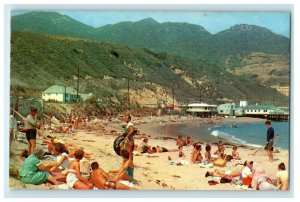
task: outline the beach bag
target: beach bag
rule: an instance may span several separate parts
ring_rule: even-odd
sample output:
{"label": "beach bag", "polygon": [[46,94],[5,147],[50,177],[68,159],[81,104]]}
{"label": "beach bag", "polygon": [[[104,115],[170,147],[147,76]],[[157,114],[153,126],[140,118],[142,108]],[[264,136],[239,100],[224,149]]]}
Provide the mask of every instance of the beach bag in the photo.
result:
{"label": "beach bag", "polygon": [[224,167],[226,163],[226,161],[222,159],[217,159],[214,163],[215,166]]}

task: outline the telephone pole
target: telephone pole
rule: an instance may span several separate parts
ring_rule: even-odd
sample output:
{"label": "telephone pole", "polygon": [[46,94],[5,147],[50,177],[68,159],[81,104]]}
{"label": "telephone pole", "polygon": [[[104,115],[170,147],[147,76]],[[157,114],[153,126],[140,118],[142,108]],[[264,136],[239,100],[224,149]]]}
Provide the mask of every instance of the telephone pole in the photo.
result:
{"label": "telephone pole", "polygon": [[77,104],[79,101],[79,65],[78,67],[78,71],[77,84]]}
{"label": "telephone pole", "polygon": [[128,89],[128,108],[130,104],[130,97],[129,90],[130,90],[129,77],[127,78],[128,82],[128,87],[127,85]]}
{"label": "telephone pole", "polygon": [[172,90],[173,96],[173,111],[175,107],[175,101],[174,103],[175,99],[175,96],[174,98],[175,91],[173,86]]}

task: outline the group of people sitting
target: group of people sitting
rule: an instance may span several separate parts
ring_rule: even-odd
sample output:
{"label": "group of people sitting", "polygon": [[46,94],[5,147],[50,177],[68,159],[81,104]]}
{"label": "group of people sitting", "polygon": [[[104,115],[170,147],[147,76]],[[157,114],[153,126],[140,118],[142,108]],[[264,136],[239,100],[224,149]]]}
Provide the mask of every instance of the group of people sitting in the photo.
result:
{"label": "group of people sitting", "polygon": [[202,151],[202,147],[201,143],[197,142],[193,144],[193,148],[191,156],[191,162],[195,164],[196,163],[212,164],[219,165],[219,163],[221,167],[224,166],[227,161],[231,161],[233,159],[240,160],[239,154],[237,151],[237,147],[235,146],[233,146],[231,155],[226,155],[225,152],[225,147],[221,140],[217,145],[218,147],[217,149],[212,155],[211,150],[212,149],[210,144],[206,144],[205,147],[205,152],[204,157],[201,152]]}
{"label": "group of people sitting", "polygon": [[[123,160],[122,166],[119,169],[111,171],[107,173],[101,168],[99,166],[98,162],[94,162],[90,165],[87,159],[91,158],[92,153],[76,148],[72,148],[68,145],[55,139],[49,142],[48,147],[48,152],[46,152],[40,147],[36,147],[31,155],[28,155],[28,152],[23,152],[21,156],[24,160],[24,162],[19,174],[21,178],[21,182],[25,184],[33,184],[38,185],[47,182],[47,181],[55,185],[66,183],[68,189],[90,189],[94,188],[103,189],[134,189],[122,183],[118,182],[122,180],[132,182],[134,181],[133,174],[134,170],[133,163],[127,150],[121,150],[121,156]],[[47,163],[40,160],[53,156],[54,156],[56,160],[55,162]],[[87,164],[88,168],[85,168]],[[84,175],[87,173],[88,171],[88,175]]]}
{"label": "group of people sitting", "polygon": [[[205,177],[211,176],[214,177],[219,177],[222,179],[231,180],[236,177],[240,180],[242,184],[250,188],[257,190],[278,190],[276,189],[284,190],[288,190],[288,171],[286,171],[284,162],[278,165],[278,171],[275,178],[272,179],[269,175],[266,174],[265,169],[259,166],[254,166],[254,162],[248,160],[244,162],[242,169],[233,171],[229,170],[223,171],[225,170],[216,169],[210,172],[206,172]],[[218,155],[221,157],[225,157],[225,162],[230,161],[232,156],[234,159],[241,160],[237,151],[237,147],[233,145],[232,155],[224,155],[224,150],[219,143],[218,148],[214,155]],[[207,145],[206,148],[205,158],[209,157],[209,151],[211,146]],[[216,158],[210,158],[210,161],[216,165]],[[195,158],[191,160],[197,159]]]}
{"label": "group of people sitting", "polygon": [[254,162],[252,161],[245,161],[243,169],[241,173],[241,176],[243,184],[252,188],[256,190],[278,190],[276,189],[284,190],[288,190],[288,172],[285,167],[285,163],[280,163],[278,166],[278,170],[276,175],[275,178],[271,178],[265,171],[265,169],[259,166],[254,166]]}

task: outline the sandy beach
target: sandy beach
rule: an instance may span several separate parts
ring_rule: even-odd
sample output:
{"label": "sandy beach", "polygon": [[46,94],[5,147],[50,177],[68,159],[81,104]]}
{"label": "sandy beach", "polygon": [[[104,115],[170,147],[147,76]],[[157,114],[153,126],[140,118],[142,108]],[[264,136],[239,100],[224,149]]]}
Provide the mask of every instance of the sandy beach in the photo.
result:
{"label": "sandy beach", "polygon": [[[236,171],[243,167],[238,164],[243,164],[245,160],[251,160],[255,162],[255,165],[262,166],[271,177],[275,178],[278,164],[282,162],[289,168],[289,154],[288,150],[280,149],[279,153],[274,153],[274,162],[269,162],[267,154],[263,149],[256,152],[258,148],[244,147],[239,147],[238,151],[242,160],[227,162],[226,167],[201,168],[199,164],[191,164],[190,159],[192,146],[182,148],[186,156],[184,165],[177,165],[171,161],[179,162],[178,152],[167,152],[150,154],[146,153],[138,156],[134,156],[134,166],[135,164],[134,178],[138,183],[133,186],[139,190],[246,190],[253,190],[253,189],[231,184],[225,184],[209,185],[208,181],[213,179],[211,177],[205,178],[205,173],[216,169]],[[51,135],[56,137],[67,143],[71,143],[93,153],[92,158],[89,162],[97,161],[106,172],[120,168],[122,161],[121,157],[114,152],[112,145],[116,137],[123,132],[123,122],[116,120],[110,122],[98,119],[95,119],[88,123],[83,123],[79,124],[79,129],[76,133],[66,134],[52,133]],[[201,127],[205,127],[212,122],[215,124],[229,123],[233,121],[238,122],[248,122],[263,121],[260,119],[248,118],[206,119],[187,117],[164,116],[166,117],[155,117],[133,118],[133,122],[140,132],[135,138],[135,144],[140,145],[144,137],[148,137],[150,146],[155,146],[159,145],[171,149],[177,149],[175,138],[177,134],[173,137],[163,134],[169,134],[168,130],[172,131],[183,123],[197,123]],[[12,153],[10,159],[10,166],[19,169],[22,163],[19,158],[21,151],[27,148],[27,144],[17,141],[13,141],[12,146]],[[48,185],[26,185],[24,188],[19,180],[11,175],[9,184],[11,189],[49,189]],[[229,144],[225,144],[225,154],[231,154],[233,147]],[[217,147],[214,143],[212,146],[212,152],[217,151]],[[203,141],[202,147],[205,148],[206,141]],[[41,145],[42,141],[38,139],[38,145]],[[42,145],[46,151],[47,145]],[[215,142],[212,139],[210,143]],[[201,154],[204,155],[204,149]],[[163,133],[160,129],[163,128]],[[170,162],[169,157],[172,159]]]}

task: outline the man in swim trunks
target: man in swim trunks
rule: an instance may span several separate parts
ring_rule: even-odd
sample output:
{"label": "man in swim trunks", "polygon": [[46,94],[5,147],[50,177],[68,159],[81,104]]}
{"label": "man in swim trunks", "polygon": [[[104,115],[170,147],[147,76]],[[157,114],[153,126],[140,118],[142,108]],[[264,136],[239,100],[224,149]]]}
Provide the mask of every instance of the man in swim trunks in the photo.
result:
{"label": "man in swim trunks", "polygon": [[101,189],[113,189],[128,190],[133,189],[123,184],[112,180],[110,177],[104,170],[100,168],[98,163],[97,162],[93,162],[91,165],[92,170],[90,180],[89,180],[96,188]]}

